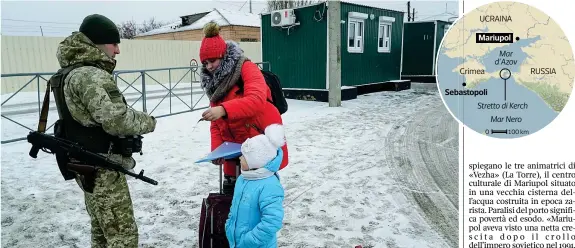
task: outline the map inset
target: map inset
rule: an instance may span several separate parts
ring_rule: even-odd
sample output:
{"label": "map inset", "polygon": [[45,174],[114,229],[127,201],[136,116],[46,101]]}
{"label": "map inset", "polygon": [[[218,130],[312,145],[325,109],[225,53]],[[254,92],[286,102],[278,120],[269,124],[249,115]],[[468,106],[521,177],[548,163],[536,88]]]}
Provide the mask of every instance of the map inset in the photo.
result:
{"label": "map inset", "polygon": [[454,23],[442,41],[437,59],[437,83],[443,100],[450,112],[466,126],[480,133],[497,138],[517,138],[537,132],[555,119],[565,106],[573,89],[575,70],[573,51],[567,38],[556,22],[540,10],[526,4],[506,1],[484,5],[467,14]]}

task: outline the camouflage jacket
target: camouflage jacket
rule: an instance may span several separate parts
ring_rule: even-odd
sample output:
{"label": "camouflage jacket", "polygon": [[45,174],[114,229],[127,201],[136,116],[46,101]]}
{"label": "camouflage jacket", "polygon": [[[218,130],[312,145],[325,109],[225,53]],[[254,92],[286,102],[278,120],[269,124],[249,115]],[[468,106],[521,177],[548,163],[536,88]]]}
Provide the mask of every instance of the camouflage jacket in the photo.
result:
{"label": "camouflage jacket", "polygon": [[[87,62],[97,65],[99,67],[85,66],[74,69],[68,75],[65,80],[64,94],[66,103],[73,118],[84,126],[100,126],[109,134],[115,136],[125,136],[138,135],[153,132],[156,125],[156,119],[143,112],[137,111],[128,107],[113,78],[112,73],[116,65],[116,61],[108,56],[94,44],[83,34],[79,32],[75,32],[59,44],[57,52],[57,58],[61,67],[66,67],[76,63]],[[120,162],[128,169],[135,167],[134,158],[123,158],[119,155],[109,155],[109,158]]]}

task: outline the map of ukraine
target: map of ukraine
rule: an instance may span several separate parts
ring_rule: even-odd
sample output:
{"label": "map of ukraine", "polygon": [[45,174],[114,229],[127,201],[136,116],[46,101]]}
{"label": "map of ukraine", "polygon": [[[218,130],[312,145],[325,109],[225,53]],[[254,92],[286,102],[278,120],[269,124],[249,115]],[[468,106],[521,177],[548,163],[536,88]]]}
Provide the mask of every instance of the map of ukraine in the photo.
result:
{"label": "map of ukraine", "polygon": [[[541,11],[524,4],[509,2],[501,2],[481,7],[468,14],[459,22],[450,29],[442,44],[442,50],[444,55],[450,58],[458,59],[459,63],[452,72],[463,75],[466,83],[466,88],[472,89],[493,78],[500,78],[501,68],[508,68],[516,82],[534,92],[554,111],[559,112],[564,108],[572,91],[575,74],[575,69],[572,49],[567,39],[557,23]],[[511,34],[515,37],[489,36],[481,33],[502,33]],[[507,43],[497,43],[502,41],[497,39],[513,39]],[[478,43],[478,41],[485,41],[494,43]]]}

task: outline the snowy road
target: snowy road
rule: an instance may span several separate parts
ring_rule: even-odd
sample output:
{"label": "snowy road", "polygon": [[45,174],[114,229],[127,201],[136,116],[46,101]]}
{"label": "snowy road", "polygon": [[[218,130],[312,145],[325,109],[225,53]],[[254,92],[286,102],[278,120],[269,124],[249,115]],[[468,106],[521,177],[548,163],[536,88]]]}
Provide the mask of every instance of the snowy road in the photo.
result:
{"label": "snowy road", "polygon": [[442,106],[433,108],[423,108],[413,116],[404,119],[404,121],[396,124],[396,130],[388,134],[385,143],[390,145],[390,149],[386,149],[387,153],[386,163],[392,169],[395,180],[407,187],[402,187],[402,191],[412,204],[420,207],[423,215],[434,229],[444,236],[451,247],[458,247],[458,199],[458,146],[458,136],[453,134],[458,133],[458,125]]}
{"label": "snowy road", "polygon": [[[324,103],[288,100],[291,109],[283,115],[290,152],[290,165],[280,172],[286,193],[284,227],[278,235],[280,247],[351,247],[355,246],[400,248],[425,247],[441,248],[457,246],[458,190],[458,135],[457,123],[446,110],[435,88],[427,89],[422,88],[398,92],[372,93],[351,101],[345,101],[342,108],[330,108]],[[133,179],[129,180],[139,228],[141,247],[197,247],[197,229],[201,200],[209,192],[218,191],[217,167],[210,164],[192,164],[209,150],[209,123],[195,124],[202,112],[198,111],[159,119],[156,131],[144,137],[144,156],[135,155],[138,162],[136,170],[145,169],[147,175],[160,183],[156,187]],[[84,208],[82,194],[73,181],[64,182],[60,176],[53,156],[41,153],[36,161],[27,156],[30,146],[23,142],[2,145],[2,247],[89,247],[89,220]]]}

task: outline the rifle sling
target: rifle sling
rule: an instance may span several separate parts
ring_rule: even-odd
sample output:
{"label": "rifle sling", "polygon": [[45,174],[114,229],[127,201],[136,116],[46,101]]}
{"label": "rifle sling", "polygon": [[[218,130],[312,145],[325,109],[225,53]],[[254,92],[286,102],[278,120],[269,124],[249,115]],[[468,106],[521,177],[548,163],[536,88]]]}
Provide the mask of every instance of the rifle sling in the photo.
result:
{"label": "rifle sling", "polygon": [[47,84],[43,103],[39,118],[38,128],[38,132],[43,133],[46,131],[47,122],[48,118],[48,113],[50,101],[50,87],[51,89],[50,81],[48,81]]}

